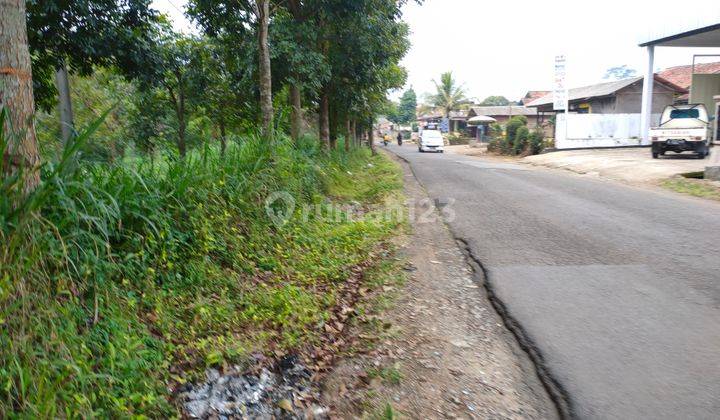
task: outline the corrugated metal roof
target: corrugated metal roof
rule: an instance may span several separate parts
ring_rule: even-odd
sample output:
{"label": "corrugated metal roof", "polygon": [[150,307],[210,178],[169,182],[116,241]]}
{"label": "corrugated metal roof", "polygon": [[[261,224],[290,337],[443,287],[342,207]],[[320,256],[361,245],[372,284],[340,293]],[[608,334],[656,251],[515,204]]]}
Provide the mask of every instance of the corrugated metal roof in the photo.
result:
{"label": "corrugated metal roof", "polygon": [[[569,101],[581,100],[591,98],[609,96],[622,89],[638,82],[641,82],[645,78],[641,76],[609,82],[569,89]],[[669,88],[674,90],[678,93],[687,93],[686,89],[671,82],[656,74],[654,76],[655,84],[661,84]],[[526,105],[528,107],[536,107],[553,103],[553,94],[551,93]]]}
{"label": "corrugated metal roof", "polygon": [[[612,95],[614,93],[643,79],[643,77],[636,77],[632,78],[609,82],[569,89],[569,99],[570,101],[582,99]],[[526,105],[529,107],[536,107],[553,103],[553,94],[550,93]]]}
{"label": "corrugated metal roof", "polygon": [[467,115],[471,117],[483,115],[492,117],[495,116],[511,116],[518,115],[533,116],[537,115],[537,110],[527,108],[523,106],[476,106],[471,108],[471,112]]}

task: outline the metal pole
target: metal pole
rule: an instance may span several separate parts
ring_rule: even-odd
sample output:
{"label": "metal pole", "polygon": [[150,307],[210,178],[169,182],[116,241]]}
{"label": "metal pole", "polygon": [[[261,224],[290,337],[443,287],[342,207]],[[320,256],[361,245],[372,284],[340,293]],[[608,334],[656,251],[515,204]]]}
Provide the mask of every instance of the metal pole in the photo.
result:
{"label": "metal pole", "polygon": [[654,78],[654,46],[650,46],[646,47],[647,53],[647,65],[644,79],[642,97],[641,126],[641,130],[642,144],[647,145],[651,145],[651,140],[649,137],[649,132],[651,125],[652,108],[653,104]]}

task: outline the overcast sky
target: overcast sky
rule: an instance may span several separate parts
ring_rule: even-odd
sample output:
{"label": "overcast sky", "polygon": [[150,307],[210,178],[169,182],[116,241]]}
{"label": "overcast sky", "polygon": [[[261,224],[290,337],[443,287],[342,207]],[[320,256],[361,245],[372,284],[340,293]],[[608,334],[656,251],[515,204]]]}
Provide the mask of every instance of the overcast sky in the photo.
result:
{"label": "overcast sky", "polygon": [[[679,1],[675,0],[555,0],[538,1],[534,0],[426,0],[421,7],[411,3],[405,7],[404,19],[411,27],[412,49],[403,62],[409,73],[408,86],[413,86],[419,95],[433,90],[432,79],[437,79],[443,71],[452,71],[457,79],[464,84],[469,96],[480,99],[490,95],[502,95],[517,101],[527,90],[549,90],[553,80],[554,55],[561,54],[567,55],[569,85],[573,87],[599,82],[608,68],[625,65],[641,71],[645,62],[643,50],[637,46],[639,41],[674,31],[720,22],[720,0]],[[656,69],[692,63],[693,54],[720,54],[720,49],[657,48],[656,53]],[[171,16],[177,29],[187,31],[190,25],[181,14],[185,0],[154,0],[155,7]]]}

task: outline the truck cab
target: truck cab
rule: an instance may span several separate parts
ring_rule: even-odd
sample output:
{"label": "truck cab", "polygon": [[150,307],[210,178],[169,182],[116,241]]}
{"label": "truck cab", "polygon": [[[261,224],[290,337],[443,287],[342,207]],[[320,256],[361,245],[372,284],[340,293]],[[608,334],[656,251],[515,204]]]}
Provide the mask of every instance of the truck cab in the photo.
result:
{"label": "truck cab", "polygon": [[662,114],[659,127],[650,128],[650,136],[652,143],[652,156],[657,159],[669,151],[680,153],[687,151],[696,153],[699,158],[703,159],[709,154],[712,143],[712,118],[703,104],[690,104],[686,105],[673,105],[666,107]]}

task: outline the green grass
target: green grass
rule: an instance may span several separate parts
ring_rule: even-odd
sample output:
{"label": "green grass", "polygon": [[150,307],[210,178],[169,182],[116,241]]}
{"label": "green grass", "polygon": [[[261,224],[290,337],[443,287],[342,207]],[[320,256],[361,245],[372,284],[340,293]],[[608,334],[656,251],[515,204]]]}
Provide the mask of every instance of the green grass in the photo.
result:
{"label": "green grass", "polygon": [[397,366],[392,366],[380,369],[376,368],[370,369],[368,372],[368,377],[373,378],[381,378],[385,384],[392,385],[399,385],[403,377],[400,371]]}
{"label": "green grass", "polygon": [[720,188],[708,182],[701,180],[682,178],[674,178],[663,181],[661,184],[663,187],[671,190],[677,192],[703,198],[715,200],[720,200]]}
{"label": "green grass", "polygon": [[[304,221],[300,206],[326,203],[330,196],[335,203],[359,202],[380,212],[387,196],[402,185],[399,168],[382,156],[371,156],[367,150],[322,154],[311,140],[296,146],[284,139],[272,149],[256,138],[231,146],[223,159],[214,148],[197,151],[182,162],[169,157],[136,158],[114,165],[83,162],[67,164],[78,152],[71,150],[65,160],[44,166],[42,187],[25,200],[18,194],[18,181],[6,178],[0,189],[0,354],[0,417],[164,417],[177,415],[168,394],[168,385],[189,380],[208,366],[243,361],[250,351],[289,350],[314,340],[335,299],[335,293],[353,267],[361,263],[391,237],[401,222],[377,217],[335,221],[312,214]],[[295,217],[282,227],[273,226],[264,209],[264,198],[274,191],[287,191],[297,202]]]}

